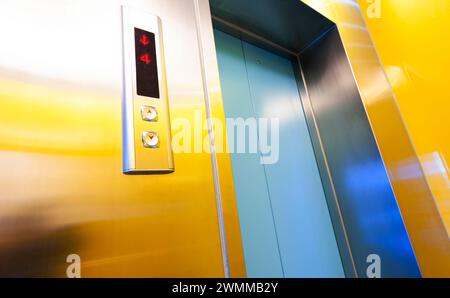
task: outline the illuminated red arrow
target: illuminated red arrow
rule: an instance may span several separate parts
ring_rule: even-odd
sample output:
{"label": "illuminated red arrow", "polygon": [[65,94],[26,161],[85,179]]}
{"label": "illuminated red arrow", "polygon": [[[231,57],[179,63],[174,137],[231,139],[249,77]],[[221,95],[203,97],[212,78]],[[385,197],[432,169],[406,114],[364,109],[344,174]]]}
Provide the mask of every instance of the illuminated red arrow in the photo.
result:
{"label": "illuminated red arrow", "polygon": [[140,61],[141,61],[148,65],[151,62],[150,55],[147,53],[140,56]]}
{"label": "illuminated red arrow", "polygon": [[150,42],[147,36],[148,35],[143,34],[142,36],[141,34],[140,43],[144,45],[148,45]]}

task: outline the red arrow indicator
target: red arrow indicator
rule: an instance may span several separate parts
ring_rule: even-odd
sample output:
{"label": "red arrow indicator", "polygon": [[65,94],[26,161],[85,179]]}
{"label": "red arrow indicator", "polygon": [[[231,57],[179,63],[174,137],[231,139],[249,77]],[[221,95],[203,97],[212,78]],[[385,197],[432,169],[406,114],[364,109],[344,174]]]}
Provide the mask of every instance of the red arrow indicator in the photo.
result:
{"label": "red arrow indicator", "polygon": [[147,53],[144,54],[140,56],[140,61],[144,62],[147,65],[151,62],[150,55]]}
{"label": "red arrow indicator", "polygon": [[146,34],[142,34],[144,35],[141,35],[140,42],[142,44],[145,46],[149,44],[150,42]]}

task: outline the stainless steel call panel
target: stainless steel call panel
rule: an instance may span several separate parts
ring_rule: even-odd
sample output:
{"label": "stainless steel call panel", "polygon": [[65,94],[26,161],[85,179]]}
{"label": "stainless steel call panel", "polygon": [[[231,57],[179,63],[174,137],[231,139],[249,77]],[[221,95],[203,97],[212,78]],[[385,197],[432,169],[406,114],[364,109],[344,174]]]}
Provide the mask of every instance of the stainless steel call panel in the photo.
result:
{"label": "stainless steel call panel", "polygon": [[123,6],[122,10],[123,30],[124,87],[123,100],[123,172],[127,174],[169,173],[174,171],[173,156],[171,146],[171,137],[169,111],[166,81],[161,24],[160,18],[156,16]]}

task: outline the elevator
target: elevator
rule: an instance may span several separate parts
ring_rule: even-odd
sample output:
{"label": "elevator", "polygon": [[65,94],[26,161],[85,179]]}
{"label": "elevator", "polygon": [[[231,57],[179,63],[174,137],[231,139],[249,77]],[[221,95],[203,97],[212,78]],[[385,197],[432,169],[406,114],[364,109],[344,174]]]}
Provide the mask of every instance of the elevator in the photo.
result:
{"label": "elevator", "polygon": [[[41,277],[66,277],[69,256],[78,255],[82,277],[366,277],[368,256],[377,255],[382,259],[382,277],[418,277],[420,272],[389,178],[336,24],[301,1],[293,0],[97,0],[37,1],[15,0],[0,2],[0,164],[0,276]],[[278,119],[266,128],[278,127],[277,141],[258,132],[257,139],[271,145],[268,151],[260,147],[254,152],[218,152],[221,133],[230,144],[236,141],[229,130],[222,131],[211,124],[211,119],[228,119]],[[174,150],[170,143],[185,128],[205,142],[200,152]],[[207,129],[193,130],[198,119]]]}
{"label": "elevator", "polygon": [[[225,114],[240,117],[278,117],[280,122],[280,160],[274,165],[257,165],[255,157],[246,159],[238,154],[231,155],[247,273],[258,277],[264,265],[281,270],[282,276],[293,277],[304,276],[365,277],[369,275],[367,268],[373,258],[384,260],[381,275],[386,277],[407,276],[411,277],[420,276],[420,271],[407,233],[356,82],[337,25],[300,1],[258,1],[258,5],[235,0],[211,0],[210,4],[216,40],[217,53]],[[265,231],[263,239],[258,239],[261,229]],[[265,262],[270,254],[273,262]],[[251,177],[251,183],[241,183]]]}
{"label": "elevator", "polygon": [[237,118],[276,118],[279,124],[279,152],[271,164],[261,164],[261,150],[257,153],[235,153],[231,156],[247,269],[248,277],[343,277],[344,274],[312,146],[298,90],[293,68],[289,60],[222,32],[215,30],[215,36],[225,113],[226,117]]}

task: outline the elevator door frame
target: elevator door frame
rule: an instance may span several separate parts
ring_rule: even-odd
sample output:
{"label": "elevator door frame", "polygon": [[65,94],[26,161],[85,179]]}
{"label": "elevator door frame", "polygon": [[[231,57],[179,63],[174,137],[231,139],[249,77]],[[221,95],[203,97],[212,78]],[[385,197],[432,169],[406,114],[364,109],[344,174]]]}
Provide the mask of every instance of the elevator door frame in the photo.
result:
{"label": "elevator door frame", "polygon": [[[310,195],[306,197],[298,196],[296,192],[295,201],[292,201],[292,197],[285,193],[283,197],[277,192],[273,192],[270,190],[278,184],[276,182],[272,183],[273,179],[280,176],[269,175],[269,173],[273,171],[277,168],[280,170],[277,166],[274,168],[269,165],[261,165],[263,168],[265,182],[264,184],[267,188],[269,204],[272,215],[271,218],[275,230],[277,251],[280,255],[278,256],[282,269],[283,273],[286,277],[311,276],[316,276],[343,277],[343,268],[341,256],[338,247],[335,247],[339,257],[335,258],[333,245],[337,245],[336,236],[334,232],[334,228],[327,202],[325,196],[325,192],[319,168],[317,164],[316,155],[311,138],[308,125],[301,101],[300,91],[298,88],[298,77],[295,71],[295,66],[292,60],[266,49],[263,49],[254,44],[237,37],[216,29],[215,35],[216,41],[216,48],[218,45],[218,34],[222,36],[226,36],[230,37],[225,44],[229,43],[234,44],[234,38],[240,42],[243,56],[241,57],[246,68],[245,72],[247,83],[244,84],[250,89],[248,94],[251,107],[250,115],[243,106],[242,99],[245,101],[245,94],[236,95],[235,83],[231,84],[235,87],[228,85],[233,92],[235,98],[241,98],[242,100],[239,100],[238,108],[232,108],[233,104],[228,107],[228,111],[231,115],[226,114],[226,117],[236,118],[257,117],[255,118],[266,117],[270,118],[270,115],[262,115],[258,113],[266,109],[259,107],[258,101],[264,105],[265,100],[261,93],[257,91],[261,85],[254,85],[259,73],[255,68],[251,66],[250,60],[252,55],[248,56],[246,55],[250,53],[258,55],[257,64],[266,64],[263,62],[266,58],[267,63],[278,69],[275,71],[281,71],[280,68],[287,70],[288,63],[290,71],[286,74],[291,81],[294,88],[290,89],[285,80],[280,82],[286,89],[280,89],[280,92],[276,92],[277,96],[283,94],[283,90],[287,92],[286,97],[291,98],[295,92],[298,102],[294,100],[290,102],[298,107],[298,111],[300,114],[295,113],[295,118],[299,117],[294,126],[299,130],[294,130],[298,135],[298,139],[293,141],[297,141],[302,143],[295,146],[297,153],[296,155],[298,160],[304,160],[300,163],[309,169],[308,173],[301,181],[297,180],[300,184],[303,183],[304,189],[310,189],[307,191]],[[317,236],[312,242],[315,242],[318,250],[316,255],[310,253],[310,261],[314,260],[315,266],[318,268],[328,268],[319,270],[311,269],[314,267],[308,267],[306,260],[305,260],[299,265],[298,260],[292,263],[286,260],[297,258],[293,256],[308,256],[309,253],[304,242],[308,242],[307,233],[312,233],[316,235],[322,235],[321,237]],[[247,217],[247,228],[241,227],[243,236],[254,234],[262,234],[254,229],[261,225],[265,225],[261,222],[248,222],[249,217]],[[280,214],[286,215],[289,219],[289,212],[297,212],[295,216],[288,221],[292,223],[292,220],[296,220],[298,227],[288,228],[280,223]],[[294,237],[301,237],[295,239],[301,239],[304,235],[306,238],[302,240],[304,244],[298,247],[293,249],[292,246],[295,246],[295,241],[291,242],[281,236],[285,231],[289,231]],[[248,257],[252,255],[251,251],[257,254],[258,249],[254,249],[256,244],[256,247],[262,243],[258,244],[258,240],[255,242],[244,241],[244,243],[254,248],[246,252]],[[282,145],[283,126],[280,125],[280,158],[282,158],[283,152]],[[288,202],[290,197],[291,201],[289,209],[283,209],[287,198]],[[259,199],[263,201],[261,192],[258,196],[258,201],[253,201],[253,203],[262,203]],[[222,88],[222,93],[225,97],[227,87],[224,91],[224,82],[221,80]],[[251,164],[247,164],[245,169],[252,169],[258,171]],[[287,127],[284,133],[293,132],[293,127]],[[238,81],[242,81],[245,79],[240,76],[239,72],[234,74],[235,76],[239,77]],[[240,180],[235,178],[235,186],[236,192]],[[242,195],[242,184],[241,186],[241,197],[236,196],[238,203],[240,199],[245,199]],[[226,60],[229,61],[221,66],[232,64],[239,61],[234,61]],[[332,244],[319,244],[323,241],[328,241],[330,240],[334,243]],[[229,144],[235,144],[237,140],[229,140]],[[310,214],[307,212],[302,216],[302,210],[309,210]],[[326,211],[326,218],[321,217],[324,210]],[[267,227],[268,238],[270,238],[270,228]],[[271,78],[267,80],[271,82],[276,81],[276,78]],[[283,116],[274,116],[276,117],[280,117],[280,123],[283,122]],[[272,88],[277,90],[278,85],[272,85],[271,83]],[[264,68],[263,72],[269,69],[273,70],[269,65],[268,68]],[[224,109],[227,110],[225,107],[226,103],[226,98],[223,98],[224,102]],[[287,160],[292,160],[296,159],[293,155]],[[325,203],[325,209],[322,209],[323,205],[317,201]],[[306,127],[306,134],[303,134],[303,127]],[[222,46],[224,45],[224,39],[220,39]],[[237,88],[239,93],[243,92],[241,88]],[[301,218],[308,221],[302,223],[300,219]],[[248,190],[246,186],[244,192],[248,194]],[[246,111],[243,116],[239,111]],[[248,174],[240,175],[241,179],[247,175]],[[294,117],[294,114],[291,114],[286,117]],[[291,172],[287,169],[284,169],[283,172]],[[335,261],[330,260],[338,260],[339,265],[337,265]],[[298,176],[303,172],[299,169]],[[305,151],[303,157],[299,157],[302,155],[302,151]],[[295,204],[305,204],[301,207]],[[258,263],[262,260],[252,260]],[[327,230],[331,224],[331,231]],[[311,228],[304,228],[307,224]],[[252,206],[251,213],[255,212]],[[218,62],[220,63],[219,54],[218,55]],[[273,63],[269,62],[274,58]],[[308,181],[310,182],[305,184],[304,181]],[[287,189],[285,186],[280,189]],[[254,188],[251,192],[257,191]],[[268,90],[268,94],[273,94]],[[234,166],[235,160],[232,158]],[[297,254],[292,254],[295,250]],[[221,51],[215,49],[218,53]],[[329,234],[333,236],[330,239]],[[286,65],[286,69],[282,66]],[[238,160],[242,161],[242,157]],[[319,184],[315,183],[319,180]],[[243,233],[245,229],[247,233]],[[319,249],[323,246],[323,250]],[[301,250],[305,248],[305,252]],[[286,61],[287,63],[282,62],[280,61]],[[226,71],[229,76],[229,71]],[[310,215],[315,213],[315,216]],[[256,59],[254,56],[252,60]],[[249,155],[248,158],[252,159]],[[282,160],[279,161],[283,164]],[[242,170],[242,164],[240,166]],[[317,176],[318,180],[315,179]],[[221,74],[226,75],[226,73]]]}
{"label": "elevator door frame", "polygon": [[335,193],[331,175],[324,175],[324,173],[330,173],[325,159],[325,155],[320,145],[320,136],[311,116],[312,112],[310,105],[305,102],[306,100],[302,95],[302,88],[306,90],[306,86],[300,60],[300,55],[264,37],[262,37],[239,26],[214,15],[212,15],[213,28],[226,33],[263,49],[290,60],[292,65],[297,83],[300,101],[306,120],[317,164],[319,171],[326,200],[342,263],[346,277],[357,277],[355,265],[352,259],[351,249],[348,243],[344,224],[339,211],[339,205],[337,197]]}
{"label": "elevator door frame", "polygon": [[[346,277],[366,277],[368,262],[372,254],[378,254],[384,261],[381,273],[383,277],[421,277],[420,269],[393,190],[392,184],[379,149],[374,133],[337,26],[331,21],[301,1],[293,0],[280,1],[270,0],[261,0],[256,7],[250,3],[237,0],[209,0],[212,24],[217,29],[291,60],[295,73],[301,102],[306,118],[328,206]],[[328,88],[329,83],[334,89]]]}

